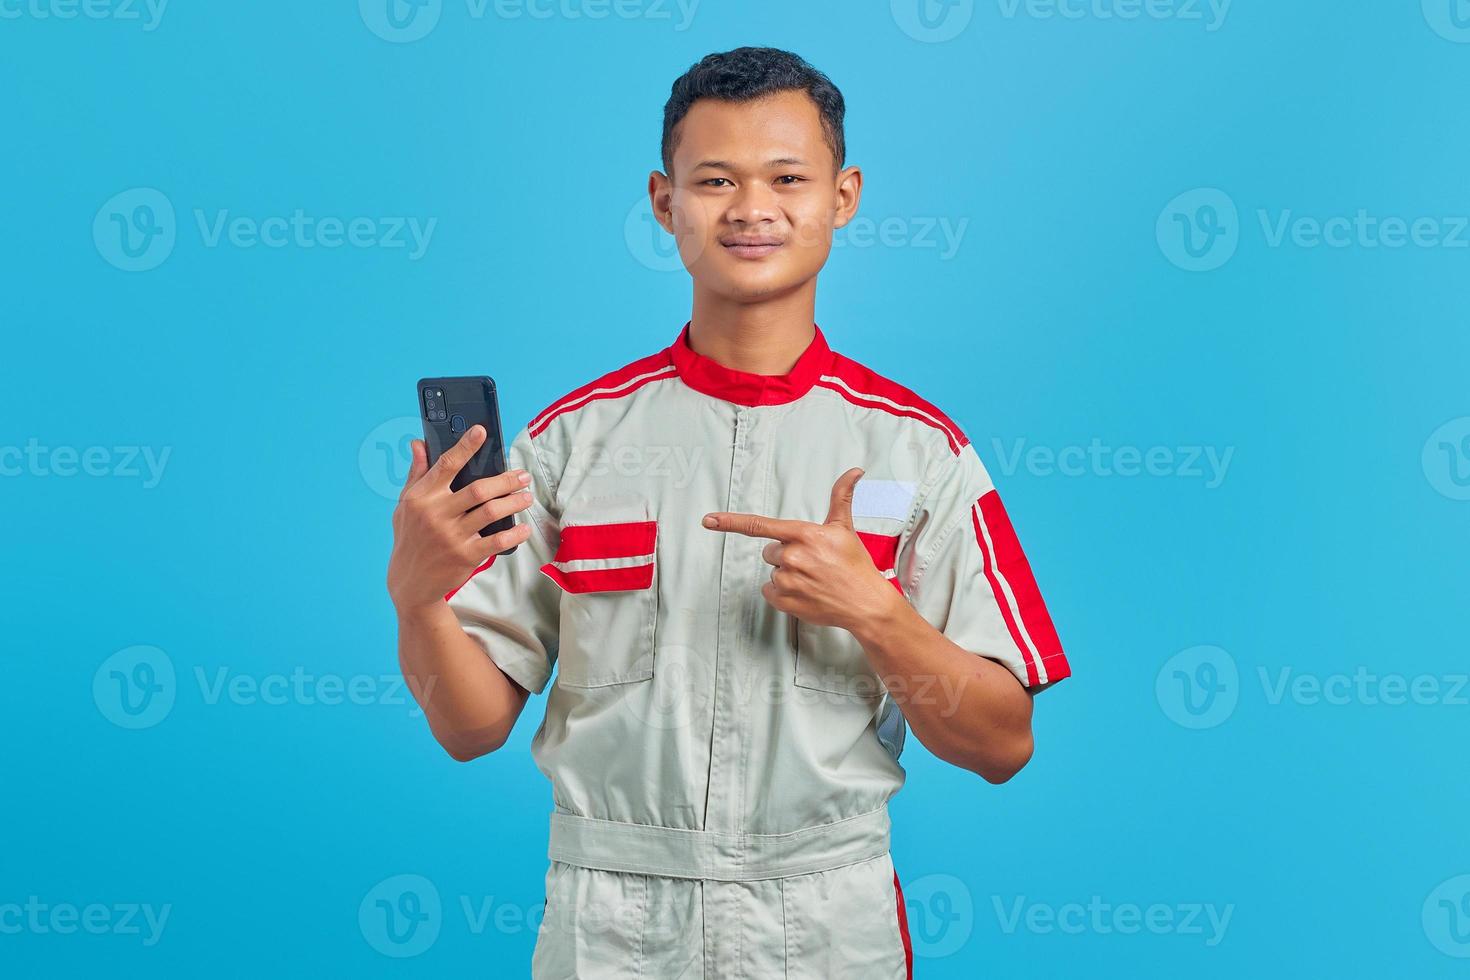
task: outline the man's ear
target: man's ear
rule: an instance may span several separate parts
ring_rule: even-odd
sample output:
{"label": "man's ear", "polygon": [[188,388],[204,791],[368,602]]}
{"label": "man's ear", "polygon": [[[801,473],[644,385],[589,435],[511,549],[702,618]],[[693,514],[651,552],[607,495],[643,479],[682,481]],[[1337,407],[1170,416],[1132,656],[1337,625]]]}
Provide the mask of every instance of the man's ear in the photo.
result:
{"label": "man's ear", "polygon": [[655,219],[665,231],[673,236],[674,232],[672,222],[672,197],[673,187],[671,178],[656,170],[649,173],[648,190],[652,212]]}
{"label": "man's ear", "polygon": [[857,212],[861,196],[862,176],[860,168],[854,165],[843,169],[836,177],[837,204],[834,215],[834,228],[840,228],[846,225]]}

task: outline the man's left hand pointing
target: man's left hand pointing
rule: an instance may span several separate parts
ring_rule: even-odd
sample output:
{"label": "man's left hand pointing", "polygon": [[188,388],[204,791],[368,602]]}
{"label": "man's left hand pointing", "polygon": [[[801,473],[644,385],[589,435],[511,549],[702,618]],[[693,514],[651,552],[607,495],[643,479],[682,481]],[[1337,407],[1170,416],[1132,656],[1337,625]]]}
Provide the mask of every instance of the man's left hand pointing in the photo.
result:
{"label": "man's left hand pointing", "polygon": [[864,470],[854,467],[843,473],[833,485],[828,515],[823,523],[784,519],[742,513],[714,512],[704,516],[703,526],[715,530],[772,539],[761,552],[765,562],[773,567],[770,580],[762,586],[762,594],[772,607],[813,625],[836,626],[849,629],[869,615],[875,614],[899,596],[877,568],[853,527],[852,504],[854,489]]}

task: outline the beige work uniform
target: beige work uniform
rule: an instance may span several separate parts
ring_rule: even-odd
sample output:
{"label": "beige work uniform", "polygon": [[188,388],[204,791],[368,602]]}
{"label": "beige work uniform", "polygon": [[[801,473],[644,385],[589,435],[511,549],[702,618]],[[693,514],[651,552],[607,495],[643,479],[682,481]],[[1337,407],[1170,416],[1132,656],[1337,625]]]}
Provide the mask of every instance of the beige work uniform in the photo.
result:
{"label": "beige work uniform", "polygon": [[820,329],[788,375],[764,376],[731,370],[689,348],[687,323],[671,346],[575,389],[540,413],[511,441],[507,462],[531,472],[536,504],[518,517],[532,521],[534,534],[513,553],[495,558],[448,598],[462,625],[507,675],[538,694],[556,674],[531,750],[553,788],[545,915],[532,962],[536,978],[904,978],[912,972],[899,883],[889,856],[888,800],[903,784],[904,721],[856,640],[841,628],[810,625],[771,608],[760,592],[772,569],[760,555],[767,540],[702,528],[704,513],[732,511],[819,522],[825,519],[835,478],[853,465],[865,468],[853,500],[854,525],[876,565],[925,618],[959,646],[1002,662],[1028,687],[1057,681],[1070,672],[1040,595],[986,470],[954,422],[912,392],[830,349]]}

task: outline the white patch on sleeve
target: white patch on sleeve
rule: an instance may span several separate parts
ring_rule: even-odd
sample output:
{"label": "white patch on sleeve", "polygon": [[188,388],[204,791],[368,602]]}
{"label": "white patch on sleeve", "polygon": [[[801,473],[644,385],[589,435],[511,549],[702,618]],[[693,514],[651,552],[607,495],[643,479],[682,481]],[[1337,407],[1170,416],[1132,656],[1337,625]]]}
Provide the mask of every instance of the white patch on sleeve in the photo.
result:
{"label": "white patch on sleeve", "polygon": [[855,485],[852,509],[853,517],[886,518],[902,521],[907,520],[915,498],[917,483],[906,481],[871,479],[864,477]]}

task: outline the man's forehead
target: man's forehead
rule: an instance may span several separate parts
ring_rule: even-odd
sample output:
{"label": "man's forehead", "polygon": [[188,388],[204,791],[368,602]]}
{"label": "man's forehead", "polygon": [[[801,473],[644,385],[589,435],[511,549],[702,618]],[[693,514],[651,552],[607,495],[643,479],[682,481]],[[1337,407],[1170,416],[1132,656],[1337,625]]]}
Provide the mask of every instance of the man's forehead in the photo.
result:
{"label": "man's forehead", "polygon": [[678,169],[691,168],[705,162],[721,162],[746,167],[761,167],[788,164],[798,159],[812,166],[829,160],[832,153],[826,145],[820,114],[814,102],[802,91],[785,91],[744,103],[702,98],[694,103],[679,125],[678,142],[673,157]]}

